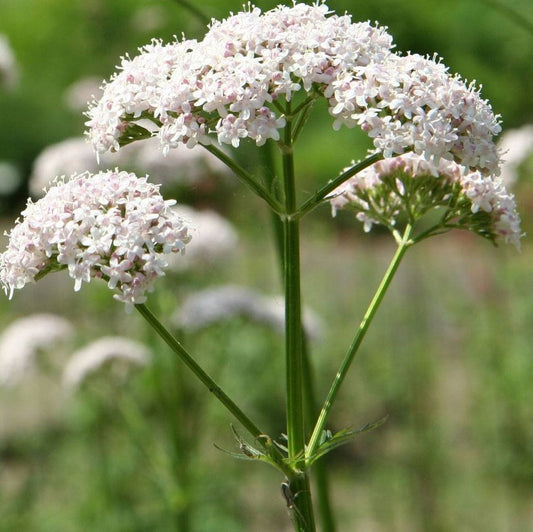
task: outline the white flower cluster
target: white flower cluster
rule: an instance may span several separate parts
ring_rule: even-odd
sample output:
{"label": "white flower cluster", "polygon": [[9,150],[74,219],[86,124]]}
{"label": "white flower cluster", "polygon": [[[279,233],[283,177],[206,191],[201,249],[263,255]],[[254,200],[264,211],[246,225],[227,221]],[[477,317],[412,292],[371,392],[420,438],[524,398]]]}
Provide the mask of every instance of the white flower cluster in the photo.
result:
{"label": "white flower cluster", "polygon": [[374,141],[375,147],[387,157],[412,151],[438,163],[441,158],[456,161],[467,167],[473,167],[488,173],[498,173],[500,159],[493,137],[501,131],[501,127],[488,102],[482,99],[473,84],[467,85],[457,76],[450,76],[447,67],[437,60],[426,58],[416,54],[402,56],[391,53],[384,61],[357,68],[355,77],[351,72],[335,81],[326,93],[330,98],[331,112],[336,119],[334,127],[344,124],[350,126],[359,125]]}
{"label": "white flower cluster", "polygon": [[506,189],[501,178],[488,178],[478,171],[470,171],[454,162],[443,159],[436,165],[413,152],[399,156],[379,161],[348,180],[329,196],[334,216],[337,210],[347,208],[355,211],[357,219],[364,223],[364,228],[368,233],[374,224],[381,224],[392,230],[400,219],[414,223],[435,207],[444,211],[437,232],[456,227],[470,230],[495,242],[511,243],[519,249],[521,236],[520,221],[514,198]]}
{"label": "white flower cluster", "polygon": [[140,49],[139,56],[123,58],[120,69],[103,88],[103,98],[92,104],[88,112],[89,136],[97,153],[118,149],[120,145],[132,141],[139,132],[133,126],[141,119],[152,119],[165,152],[183,143],[190,147],[198,143],[209,144],[215,135],[219,142],[238,146],[242,138],[251,138],[260,146],[269,138],[277,140],[287,120],[275,103],[292,100],[294,94],[303,91],[327,98],[335,126],[360,126],[370,135],[377,149],[390,156],[412,150],[437,162],[442,157],[488,172],[497,172],[499,158],[492,138],[500,129],[497,118],[475,88],[450,75],[442,63],[415,55],[402,56],[392,52],[392,38],[383,27],[375,27],[367,22],[352,23],[350,16],[331,14],[324,3],[296,4],[290,7],[280,6],[264,13],[252,6],[220,22],[214,21],[203,41],[188,40],[166,44],[156,41]]}
{"label": "white flower cluster", "polygon": [[88,282],[93,278],[104,278],[110,288],[116,290],[115,298],[128,304],[143,303],[156,278],[163,275],[167,265],[166,254],[182,252],[189,240],[188,227],[172,207],[174,200],[165,201],[159,192],[158,186],[147,182],[148,178],[125,172],[108,171],[95,174],[86,173],[74,176],[68,181],[58,180],[42,199],[34,203],[29,200],[20,220],[10,232],[7,250],[0,257],[0,279],[5,291],[11,298],[14,291],[52,271],[66,269],[75,282],[75,290],[79,290],[83,282]]}

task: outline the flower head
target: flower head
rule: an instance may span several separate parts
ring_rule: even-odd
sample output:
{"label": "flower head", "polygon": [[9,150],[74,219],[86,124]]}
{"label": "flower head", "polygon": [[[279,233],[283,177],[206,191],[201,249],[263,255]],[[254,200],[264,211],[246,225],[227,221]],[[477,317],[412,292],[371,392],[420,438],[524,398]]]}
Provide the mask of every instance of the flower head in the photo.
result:
{"label": "flower head", "polygon": [[[187,40],[166,44],[155,41],[141,49],[136,57],[123,59],[119,70],[103,88],[103,95],[88,111],[89,136],[97,152],[116,150],[123,144],[152,135],[159,136],[165,152],[179,145],[207,144],[216,141],[238,147],[242,139],[249,138],[261,146],[268,139],[280,140],[280,129],[286,125],[286,103],[298,97],[301,104],[309,104],[318,97],[327,98],[335,128],[360,126],[372,139],[376,148],[388,158],[412,150],[437,164],[441,157],[489,173],[498,173],[499,155],[492,138],[501,131],[498,118],[473,84],[467,85],[457,76],[452,76],[440,61],[416,55],[393,53],[392,38],[384,28],[364,22],[354,23],[349,16],[332,14],[324,2],[311,5],[295,3],[292,7],[281,6],[263,13],[253,6],[220,22],[214,21],[202,41]],[[146,129],[138,121],[150,119],[154,127]]]}
{"label": "flower head", "polygon": [[259,146],[269,138],[280,139],[279,131],[285,124],[285,118],[273,104],[280,99],[290,101],[296,92],[321,90],[335,79],[338,72],[378,60],[389,53],[393,41],[384,29],[365,23],[352,24],[349,16],[330,15],[327,6],[322,3],[313,5],[297,4],[291,7],[282,6],[264,13],[253,6],[220,22],[214,21],[203,40],[175,42],[165,45],[157,40],[140,49],[140,54],[132,59],[124,57],[119,71],[105,86],[102,98],[91,106],[88,113],[89,135],[97,152],[120,148],[120,144],[133,140],[140,130],[131,126],[140,118],[149,118],[160,127],[157,133],[166,149],[182,144],[210,143],[213,139],[212,132],[219,142],[238,146],[242,138],[252,138]]}
{"label": "flower head", "polygon": [[501,241],[514,244],[519,249],[521,234],[519,217],[513,195],[507,192],[500,178],[488,178],[478,171],[472,171],[454,162],[441,159],[438,166],[413,152],[377,162],[353,177],[332,193],[330,200],[334,215],[337,210],[347,208],[355,211],[357,219],[364,223],[365,231],[369,231],[374,224],[383,225],[393,232],[402,221],[414,225],[431,212],[438,212],[437,220],[423,234],[428,236],[456,228],[467,229],[496,243]]}
{"label": "flower head", "polygon": [[498,117],[494,115],[489,103],[482,99],[474,84],[466,85],[459,76],[451,76],[446,66],[435,58],[426,58],[416,54],[399,55],[391,54],[382,61],[358,68],[353,72],[345,72],[327,92],[330,96],[331,113],[336,119],[334,127],[359,125],[373,140],[375,147],[387,157],[411,151],[430,159],[438,166],[440,159],[454,160],[467,167],[477,168],[485,173],[498,173],[500,161],[498,150],[492,138],[501,131]]}
{"label": "flower head", "polygon": [[79,290],[83,282],[88,282],[93,278],[103,278],[116,293],[115,298],[128,304],[143,303],[156,278],[164,274],[167,254],[183,252],[189,238],[187,225],[171,208],[175,201],[165,201],[160,194],[157,186],[148,182],[146,177],[139,178],[134,174],[116,171],[108,171],[92,174],[74,175],[68,182],[60,179],[50,188],[44,197],[34,203],[30,199],[26,208],[10,233],[7,249],[0,257],[0,279],[5,291],[11,298],[14,291],[52,271],[67,269],[70,277],[75,280],[75,290]]}

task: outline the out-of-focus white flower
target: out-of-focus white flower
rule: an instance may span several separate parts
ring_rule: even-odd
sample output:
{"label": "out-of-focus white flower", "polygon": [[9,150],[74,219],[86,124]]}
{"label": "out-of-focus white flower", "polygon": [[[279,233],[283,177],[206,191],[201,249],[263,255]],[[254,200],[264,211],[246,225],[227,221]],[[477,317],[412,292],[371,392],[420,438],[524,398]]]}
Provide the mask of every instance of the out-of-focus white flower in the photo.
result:
{"label": "out-of-focus white flower", "polygon": [[17,64],[14,55],[7,39],[4,35],[0,35],[0,87],[11,89],[15,87],[19,78],[19,74]]}
{"label": "out-of-focus white flower", "polygon": [[130,371],[133,367],[144,366],[148,363],[150,352],[142,343],[118,336],[109,336],[101,338],[74,352],[65,367],[63,374],[63,384],[70,389],[78,388],[89,378],[98,373],[109,373],[115,378],[125,380]]}
{"label": "out-of-focus white flower", "polygon": [[442,159],[437,166],[412,152],[404,155],[380,161],[360,172],[342,185],[331,194],[330,199],[334,216],[338,209],[348,208],[356,212],[357,219],[364,223],[365,231],[370,231],[373,224],[383,225],[393,232],[399,221],[414,224],[430,210],[440,209],[439,221],[427,235],[436,234],[454,228],[469,230],[492,241],[511,243],[519,249],[521,236],[520,221],[513,195],[507,192],[500,178],[490,178],[477,171],[471,171],[458,164]]}
{"label": "out-of-focus white flower", "polygon": [[200,146],[188,150],[185,146],[179,146],[163,157],[160,143],[155,137],[140,143],[133,143],[122,148],[118,154],[120,167],[129,166],[139,170],[143,169],[164,186],[199,186],[213,179],[220,180],[227,184],[235,181],[232,171],[215,156]]}
{"label": "out-of-focus white flower", "polygon": [[[92,149],[89,143],[82,137],[73,137],[51,145],[45,148],[37,157],[34,161],[32,171],[29,180],[29,191],[32,197],[37,198],[42,197],[54,180],[56,176],[68,176],[86,171],[91,173],[98,172],[99,166]],[[103,154],[101,163],[110,166],[114,165],[112,154]]]}
{"label": "out-of-focus white flower", "polygon": [[517,179],[517,172],[518,168],[521,164],[529,155],[533,154],[533,125],[525,125],[520,128],[508,130],[503,133],[500,139],[499,144],[503,159],[503,163],[501,169],[501,177],[504,183],[508,187],[512,187],[515,183]]}
{"label": "out-of-focus white flower", "polygon": [[33,374],[38,364],[36,358],[40,351],[48,351],[62,341],[69,339],[73,334],[73,328],[69,321],[61,317],[51,314],[35,314],[14,321],[4,329],[0,335],[0,385],[13,386],[20,382],[24,376]]}
{"label": "out-of-focus white flower", "polygon": [[88,77],[79,80],[69,86],[65,91],[64,98],[67,107],[73,111],[83,111],[91,101],[100,96],[101,96],[101,79],[96,77]]}
{"label": "out-of-focus white flower", "polygon": [[14,192],[22,183],[22,178],[21,173],[18,167],[12,162],[3,160],[4,161],[0,161],[0,195],[8,195]]}
{"label": "out-of-focus white flower", "polygon": [[175,204],[175,200],[165,201],[159,192],[158,186],[149,183],[146,178],[125,172],[107,171],[94,174],[86,173],[74,176],[68,181],[58,180],[41,199],[34,203],[29,200],[26,208],[10,233],[7,249],[0,257],[0,279],[5,291],[11,298],[15,289],[23,288],[26,283],[35,281],[50,272],[65,269],[75,281],[75,290],[79,290],[83,282],[89,282],[93,277],[104,279],[110,288],[117,292],[114,297],[129,306],[146,301],[146,292],[152,290],[155,279],[163,275],[167,264],[167,254],[183,252],[189,238],[187,225],[171,207]]}
{"label": "out-of-focus white flower", "polygon": [[[191,147],[198,143],[207,144],[216,141],[237,147],[242,139],[249,138],[261,146],[268,139],[280,140],[279,130],[286,124],[283,107],[297,93],[308,93],[310,98],[327,97],[335,126],[361,127],[373,140],[375,148],[388,157],[412,150],[437,163],[441,157],[474,167],[486,173],[498,173],[499,157],[492,138],[500,132],[499,120],[476,88],[449,74],[446,67],[437,60],[409,54],[404,56],[392,53],[392,39],[385,29],[366,23],[352,23],[351,17],[332,14],[324,3],[310,5],[295,3],[292,7],[280,6],[264,13],[252,6],[220,22],[213,21],[203,41],[186,40],[165,45],[157,40],[141,49],[135,58],[124,57],[119,70],[103,88],[103,97],[88,108],[88,133],[96,151],[118,150],[121,145],[156,134],[167,151],[181,144]],[[142,131],[137,121],[151,119],[156,128],[156,132]]]}
{"label": "out-of-focus white flower", "polygon": [[201,266],[211,266],[224,260],[234,252],[238,243],[238,233],[230,222],[213,210],[196,210],[188,206],[180,205],[173,208],[190,226],[191,241],[188,245],[186,254],[178,260],[170,259],[169,265],[173,270],[180,271]]}
{"label": "out-of-focus white flower", "polygon": [[119,153],[102,153],[98,163],[91,145],[85,137],[73,137],[49,146],[43,150],[35,160],[29,182],[29,189],[32,197],[37,198],[42,196],[53,180],[53,176],[64,175],[68,176],[86,171],[94,173],[101,167],[119,167],[124,170],[135,172],[144,172],[150,175],[152,181],[174,188],[182,186],[201,185],[214,178],[230,182],[231,171],[216,157],[201,147],[189,150],[184,147],[174,150],[163,158],[160,143],[155,139],[149,139],[142,143],[133,143],[124,147]]}
{"label": "out-of-focus white flower", "polygon": [[165,10],[162,6],[152,5],[139,8],[132,15],[130,19],[131,27],[136,31],[141,31],[145,32],[150,31],[155,31],[163,26],[168,18],[168,16]]}
{"label": "out-of-focus white flower", "polygon": [[[176,326],[191,332],[197,331],[219,322],[240,316],[271,328],[280,334],[284,334],[285,322],[285,312],[284,301],[282,297],[268,296],[263,295],[251,289],[234,285],[225,285],[203,290],[193,294],[183,301],[180,309],[171,319]],[[322,325],[318,317],[310,309],[304,309],[303,323],[306,335],[311,339],[317,340],[321,335]]]}

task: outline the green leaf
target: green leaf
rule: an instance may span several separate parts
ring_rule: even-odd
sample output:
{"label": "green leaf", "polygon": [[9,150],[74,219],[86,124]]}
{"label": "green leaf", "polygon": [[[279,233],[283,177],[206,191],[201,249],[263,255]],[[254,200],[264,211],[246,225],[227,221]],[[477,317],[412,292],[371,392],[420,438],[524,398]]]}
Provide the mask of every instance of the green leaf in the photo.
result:
{"label": "green leaf", "polygon": [[343,429],[334,434],[333,434],[328,430],[324,430],[321,436],[320,443],[315,453],[307,458],[307,465],[310,466],[320,458],[326,454],[339,447],[352,441],[361,434],[375,429],[383,424],[387,420],[388,416],[385,416],[373,423],[369,423],[356,430]]}

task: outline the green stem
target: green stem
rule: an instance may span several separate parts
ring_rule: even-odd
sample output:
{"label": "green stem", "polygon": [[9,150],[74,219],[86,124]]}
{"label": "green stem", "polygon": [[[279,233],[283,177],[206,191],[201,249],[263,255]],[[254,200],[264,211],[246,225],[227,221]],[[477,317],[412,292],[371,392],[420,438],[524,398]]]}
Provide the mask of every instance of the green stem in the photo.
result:
{"label": "green stem", "polygon": [[321,188],[312,196],[300,206],[295,215],[299,219],[315,208],[332,192],[351,177],[369,166],[382,159],[383,157],[381,153],[377,153],[352,166],[334,179],[329,181],[326,185]]}
{"label": "green stem", "polygon": [[336,375],[325,401],[307,447],[307,460],[311,459],[319,447],[320,439],[324,429],[329,414],[342,384],[363,340],[366,333],[379,307],[390,284],[406,251],[413,243],[410,239],[412,230],[412,226],[408,225],[405,230],[394,255],[362,320],[350,347]]}
{"label": "green stem", "polygon": [[[318,511],[323,532],[335,532],[334,519],[330,501],[327,470],[325,462],[320,460],[314,464],[313,469],[316,490]],[[309,352],[304,332],[302,332],[303,345],[302,350],[303,371],[304,379],[303,394],[304,398],[306,429],[312,427],[319,412],[315,397],[315,393],[313,384],[314,378],[309,357]],[[264,178],[266,186],[272,193],[276,192],[274,155],[272,151],[273,143],[269,142],[260,151],[262,157],[261,162],[264,169]],[[270,212],[272,218],[273,232],[281,275],[283,278],[284,266],[284,227],[277,213]]]}
{"label": "green stem", "polygon": [[[265,184],[267,188],[279,202],[279,195],[278,185],[276,177],[276,167],[274,157],[274,151],[275,145],[273,141],[269,141],[260,149],[261,165]],[[283,225],[278,214],[270,209],[269,213],[271,218],[272,228],[276,251],[282,275],[283,275],[284,255]]]}
{"label": "green stem", "polygon": [[225,153],[214,145],[205,145],[204,148],[214,155],[233,171],[241,181],[243,181],[249,188],[266,202],[274,212],[279,214],[283,212],[283,207],[277,199],[259,183],[243,168]]}
{"label": "green stem", "polygon": [[[336,528],[335,520],[331,503],[329,484],[327,463],[323,460],[317,460],[313,465],[314,486],[316,487],[316,493],[317,509],[321,525],[322,532],[335,532]],[[304,397],[306,421],[306,427],[311,427],[315,421],[318,414],[318,408],[314,384],[315,381],[305,335],[303,335],[303,347]]]}
{"label": "green stem", "polygon": [[294,510],[293,514],[296,531],[307,532],[315,531],[315,527],[309,479],[305,469],[305,418],[303,388],[304,383],[303,364],[303,350],[300,275],[299,222],[291,217],[296,208],[296,196],[291,122],[288,120],[284,133],[284,142],[282,154],[285,204],[285,215],[282,220],[284,228],[284,254],[285,315],[286,325],[286,373],[287,401],[286,407],[289,462],[293,468],[295,473],[288,479],[291,492],[296,495],[293,501]]}
{"label": "green stem", "polygon": [[139,304],[134,306],[153,328],[157,333],[199,379],[215,396],[238,421],[256,438],[258,442],[261,442],[263,433],[242,411],[223,391],[216,383],[197,363],[185,349],[167,330],[144,304]]}

